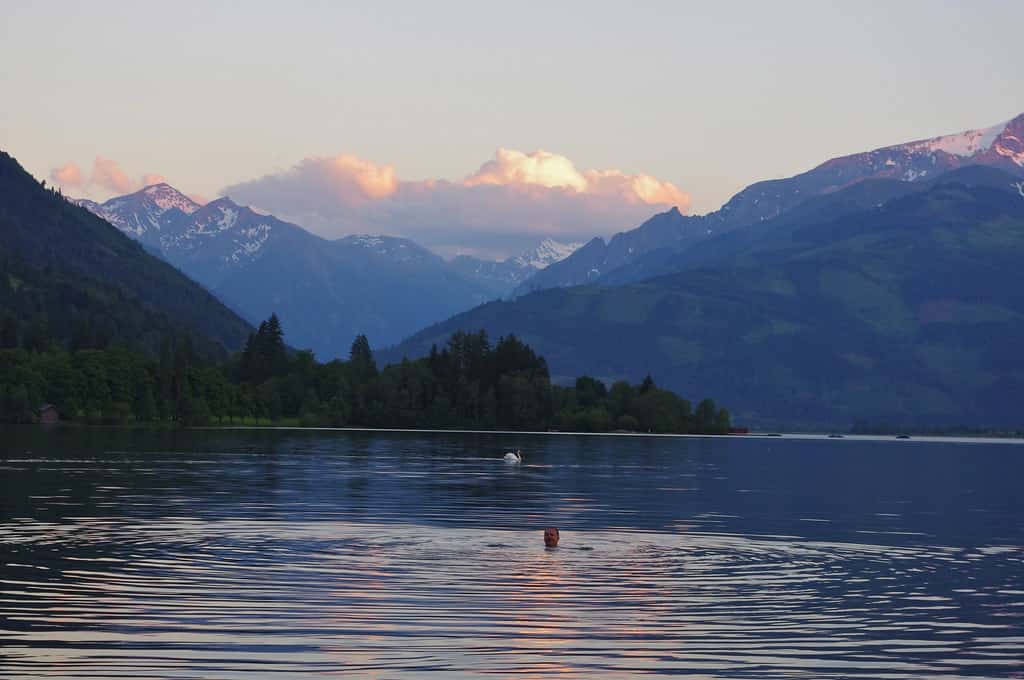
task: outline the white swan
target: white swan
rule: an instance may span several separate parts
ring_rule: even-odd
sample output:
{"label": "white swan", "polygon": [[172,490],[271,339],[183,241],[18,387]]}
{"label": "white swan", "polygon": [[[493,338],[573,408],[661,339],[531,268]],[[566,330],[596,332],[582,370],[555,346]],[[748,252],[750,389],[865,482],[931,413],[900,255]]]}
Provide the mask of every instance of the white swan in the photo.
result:
{"label": "white swan", "polygon": [[517,449],[515,452],[508,452],[504,454],[503,460],[507,463],[522,463],[522,458],[521,451]]}

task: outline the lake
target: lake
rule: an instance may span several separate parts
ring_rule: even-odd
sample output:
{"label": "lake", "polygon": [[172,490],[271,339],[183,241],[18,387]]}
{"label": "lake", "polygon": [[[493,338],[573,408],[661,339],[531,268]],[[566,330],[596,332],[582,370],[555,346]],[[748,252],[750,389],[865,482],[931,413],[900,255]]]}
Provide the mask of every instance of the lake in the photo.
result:
{"label": "lake", "polygon": [[[606,677],[680,675],[695,678],[1024,678],[1024,444],[801,438],[684,438],[446,433],[254,431],[167,431],[1,428],[0,441],[0,678],[235,678]],[[561,547],[545,549],[541,532],[548,524],[561,528]],[[517,447],[524,451],[521,465],[503,463],[502,452]]]}

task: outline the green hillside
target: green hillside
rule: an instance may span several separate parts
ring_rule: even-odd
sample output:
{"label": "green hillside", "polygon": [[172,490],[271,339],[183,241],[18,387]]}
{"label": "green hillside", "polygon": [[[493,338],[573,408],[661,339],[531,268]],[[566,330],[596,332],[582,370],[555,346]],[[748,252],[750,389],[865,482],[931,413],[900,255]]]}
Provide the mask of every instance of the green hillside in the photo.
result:
{"label": "green hillside", "polygon": [[702,393],[729,404],[737,423],[846,428],[858,420],[920,425],[1018,426],[1024,418],[1017,405],[1024,399],[1024,360],[1019,349],[1024,332],[1024,201],[1009,176],[996,172],[982,181],[958,181],[956,176],[880,205],[829,220],[825,211],[814,219],[794,222],[785,230],[749,240],[716,259],[717,264],[619,287],[584,287],[543,291],[514,301],[489,303],[419,333],[386,356],[419,355],[455,329],[485,329],[494,336],[515,332],[547,357],[553,377],[589,373],[609,380],[655,373],[668,388],[687,393]]}
{"label": "green hillside", "polygon": [[8,154],[0,152],[0,335],[4,346],[55,343],[66,346],[95,347],[119,344],[155,352],[165,340],[189,336],[198,352],[213,358],[241,348],[251,328],[211,294],[166,263],[148,253],[109,224],[41,185]]}

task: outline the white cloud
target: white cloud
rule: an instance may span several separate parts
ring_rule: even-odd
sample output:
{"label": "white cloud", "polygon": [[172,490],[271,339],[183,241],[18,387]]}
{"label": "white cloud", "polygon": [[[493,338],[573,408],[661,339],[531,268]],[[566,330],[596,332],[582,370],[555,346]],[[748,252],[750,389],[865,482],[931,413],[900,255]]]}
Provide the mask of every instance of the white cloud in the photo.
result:
{"label": "white cloud", "polygon": [[616,169],[579,171],[571,160],[566,157],[540,150],[528,154],[519,151],[500,148],[493,159],[483,164],[478,171],[464,180],[464,186],[493,185],[536,185],[551,188],[569,188],[583,194],[615,196],[627,201],[661,205],[675,205],[685,211],[689,205],[689,196],[677,189],[672,183],[659,180],[649,175],[629,175]]}
{"label": "white cloud", "polygon": [[500,148],[493,158],[462,180],[399,181],[393,166],[376,164],[350,155],[306,158],[287,170],[228,187],[222,192],[237,200],[289,220],[329,238],[352,233],[378,233],[410,237],[445,254],[470,251],[512,253],[547,235],[568,240],[587,240],[597,235],[605,236],[634,227],[654,213],[674,205],[685,211],[689,208],[689,196],[670,183],[648,175],[630,175],[619,170],[579,170],[569,158],[544,151],[528,153]]}
{"label": "white cloud", "polygon": [[495,154],[495,158],[483,164],[478,171],[465,179],[464,186],[521,184],[526,185],[537,185],[551,188],[560,187],[572,188],[580,192],[587,193],[588,181],[568,158],[540,150],[528,154],[515,150],[499,148]]}

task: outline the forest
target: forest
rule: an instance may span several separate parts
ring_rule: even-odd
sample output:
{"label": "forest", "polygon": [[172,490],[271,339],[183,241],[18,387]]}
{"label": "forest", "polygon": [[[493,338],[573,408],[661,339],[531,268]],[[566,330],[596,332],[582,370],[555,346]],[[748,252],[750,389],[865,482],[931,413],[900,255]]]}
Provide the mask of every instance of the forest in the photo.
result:
{"label": "forest", "polygon": [[165,339],[156,355],[114,344],[98,347],[83,342],[67,345],[48,339],[43,329],[22,336],[11,318],[0,320],[0,422],[32,423],[45,403],[55,405],[61,420],[81,424],[181,426],[216,425],[270,425],[588,431],[726,434],[730,428],[729,413],[706,398],[693,409],[689,401],[656,386],[650,375],[639,385],[618,381],[609,388],[598,379],[584,375],[568,386],[552,385],[545,359],[513,335],[492,343],[485,332],[454,332],[443,348],[433,347],[428,356],[378,368],[366,336],[355,338],[347,361],[317,362],[312,352],[292,350],[286,345],[282,325],[273,315],[249,335],[243,351],[219,362],[196,351],[189,335]]}

